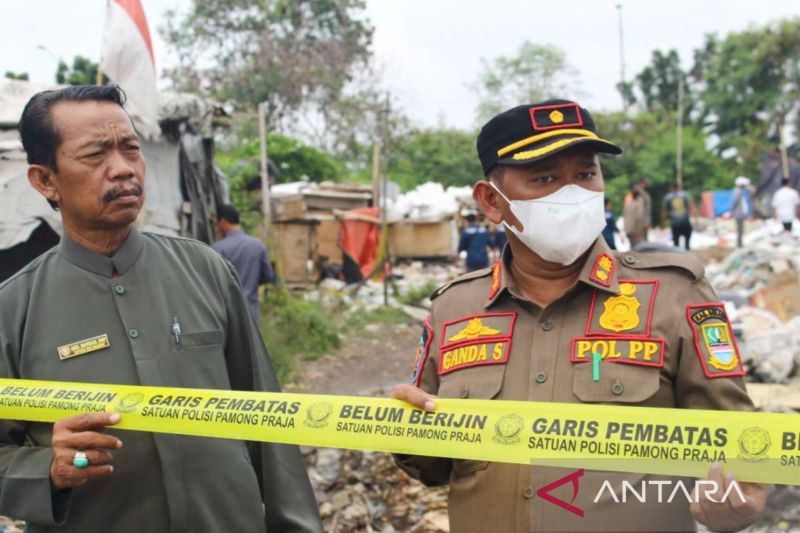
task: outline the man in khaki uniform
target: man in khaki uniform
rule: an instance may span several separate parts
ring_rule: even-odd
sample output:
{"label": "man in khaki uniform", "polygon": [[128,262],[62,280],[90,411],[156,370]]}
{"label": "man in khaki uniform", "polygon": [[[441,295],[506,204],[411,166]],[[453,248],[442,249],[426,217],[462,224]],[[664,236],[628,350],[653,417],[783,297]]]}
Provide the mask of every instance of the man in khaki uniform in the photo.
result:
{"label": "man in khaki uniform", "polygon": [[[690,255],[618,253],[609,249],[600,234],[604,226],[602,174],[596,153],[621,153],[620,148],[597,136],[591,114],[574,102],[555,100],[512,108],[489,121],[478,135],[477,148],[487,179],[476,184],[472,195],[490,221],[507,225],[509,243],[494,267],[467,274],[438,289],[432,296],[432,315],[425,325],[412,384],[396,386],[391,395],[427,410],[435,409],[435,397],[489,399],[738,410],[753,409],[742,379],[744,371],[725,312],[704,276],[701,264]],[[570,474],[571,470],[462,460],[397,455],[397,462],[405,471],[429,485],[450,484],[449,511],[452,532],[603,531],[694,531],[694,518],[713,529],[734,529],[752,523],[763,509],[768,487],[757,484],[740,484],[747,501],[716,503],[706,499],[690,507],[685,498],[670,503],[615,503],[608,492],[596,502],[592,501],[606,478],[618,487],[623,478],[638,487],[642,480],[659,480],[654,476],[585,472],[577,496],[569,482],[551,494],[586,511],[583,518],[536,496],[536,491]],[[726,489],[731,483],[715,465],[708,475]],[[711,349],[704,326],[724,332]],[[463,356],[471,345],[488,354],[484,359]],[[598,374],[592,362],[595,351],[601,358]]]}

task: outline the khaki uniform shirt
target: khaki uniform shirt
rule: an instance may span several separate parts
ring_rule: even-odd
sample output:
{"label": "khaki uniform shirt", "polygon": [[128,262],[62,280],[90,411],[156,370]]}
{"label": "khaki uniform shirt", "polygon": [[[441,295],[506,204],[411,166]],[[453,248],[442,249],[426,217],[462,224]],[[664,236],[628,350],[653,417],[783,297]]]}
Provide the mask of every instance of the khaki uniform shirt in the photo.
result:
{"label": "khaki uniform shirt", "polygon": [[[280,390],[267,352],[231,266],[202,242],[143,233],[133,229],[123,246],[111,259],[84,248],[67,238],[0,286],[0,376],[13,378],[176,387],[270,391]],[[26,520],[30,532],[130,533],[153,532],[207,532],[322,531],[317,508],[300,452],[294,446],[246,443],[232,440],[109,430],[124,442],[123,448],[114,452],[114,472],[75,489],[53,493],[50,482],[52,424],[0,420],[0,514]],[[61,360],[58,347],[106,334],[109,347]],[[181,327],[181,344],[178,350],[172,331],[173,316]]]}
{"label": "khaki uniform shirt", "polygon": [[[745,374],[734,345],[724,361],[712,358],[702,344],[695,345],[696,331],[703,323],[730,326],[697,260],[687,254],[644,254],[612,252],[600,237],[591,249],[578,282],[561,297],[543,309],[524,298],[509,274],[510,247],[494,268],[465,275],[435,292],[427,335],[431,335],[430,349],[420,357],[414,381],[423,389],[440,397],[631,405],[655,407],[752,410],[741,375]],[[586,511],[583,519],[536,496],[536,491],[575,470],[410,456],[396,456],[401,468],[429,485],[450,483],[449,514],[453,533],[478,532],[581,531],[678,531],[695,530],[685,498],[668,503],[614,503],[608,491],[598,503],[592,502],[606,478],[618,489],[623,478],[639,489],[642,480],[661,478],[631,474],[590,472],[589,463],[574,505]],[[598,349],[604,357],[598,382],[593,380],[591,353]],[[471,344],[487,348],[484,361],[459,348]],[[563,501],[571,502],[572,486],[568,483],[551,493]],[[480,341],[481,328],[496,341]]]}

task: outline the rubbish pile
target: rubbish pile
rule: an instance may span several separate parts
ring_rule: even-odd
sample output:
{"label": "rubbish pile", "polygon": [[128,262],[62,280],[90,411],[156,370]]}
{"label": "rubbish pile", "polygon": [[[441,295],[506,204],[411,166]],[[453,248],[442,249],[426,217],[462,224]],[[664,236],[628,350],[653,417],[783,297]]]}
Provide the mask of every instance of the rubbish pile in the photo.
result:
{"label": "rubbish pile", "polygon": [[0,533],[23,533],[25,525],[23,521],[15,520],[6,517],[0,516]]}
{"label": "rubbish pile", "polygon": [[398,469],[388,454],[324,448],[310,449],[304,449],[309,476],[319,504],[325,531],[332,533],[369,532],[381,533],[400,532],[428,533],[449,531],[447,511],[447,487],[429,488],[410,478]]}
{"label": "rubbish pile", "polygon": [[726,306],[740,344],[740,348],[752,380],[759,382],[784,383],[794,377],[800,387],[798,372],[800,365],[800,245],[795,240],[777,245],[768,242],[760,241],[731,253],[721,261],[707,266],[707,276]]}
{"label": "rubbish pile", "polygon": [[[427,316],[430,303],[426,296],[435,289],[463,273],[463,269],[455,263],[425,263],[415,261],[409,263],[392,266],[392,278],[388,290],[388,304],[393,307],[401,307],[413,318],[421,320]],[[328,305],[342,303],[349,309],[359,307],[368,310],[376,309],[384,304],[384,291],[383,282],[379,280],[368,280],[356,290],[339,280],[328,278],[319,283],[315,289],[304,293],[306,299]],[[421,298],[416,302],[403,302],[397,296],[413,293],[420,293]]]}
{"label": "rubbish pile", "polygon": [[387,218],[390,222],[394,222],[405,219],[410,219],[418,221],[436,221],[451,218],[457,214],[462,206],[475,206],[472,197],[472,187],[449,187],[445,189],[439,182],[426,182],[411,191],[400,195],[396,199],[388,201],[387,208]]}

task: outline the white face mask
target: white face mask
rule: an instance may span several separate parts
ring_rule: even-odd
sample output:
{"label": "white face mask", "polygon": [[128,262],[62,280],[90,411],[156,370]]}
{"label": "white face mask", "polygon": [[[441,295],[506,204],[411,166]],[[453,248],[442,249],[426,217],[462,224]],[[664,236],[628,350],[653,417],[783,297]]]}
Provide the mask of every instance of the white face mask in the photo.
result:
{"label": "white face mask", "polygon": [[503,224],[534,252],[547,261],[567,265],[572,264],[593,244],[606,225],[604,211],[603,192],[594,192],[573,184],[564,186],[552,194],[541,198],[528,200],[509,200],[492,181],[491,186],[508,202],[511,211],[523,226],[522,232],[503,220]]}

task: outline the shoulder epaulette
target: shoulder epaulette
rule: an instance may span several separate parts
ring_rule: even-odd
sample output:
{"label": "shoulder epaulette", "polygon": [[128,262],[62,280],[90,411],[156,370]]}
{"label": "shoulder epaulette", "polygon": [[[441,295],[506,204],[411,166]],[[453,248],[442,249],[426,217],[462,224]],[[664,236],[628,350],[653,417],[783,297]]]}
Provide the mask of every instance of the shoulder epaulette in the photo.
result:
{"label": "shoulder epaulette", "polygon": [[464,274],[437,288],[429,297],[431,301],[438,297],[448,289],[453,286],[467,281],[484,277],[491,275],[492,268],[484,268]]}
{"label": "shoulder epaulette", "polygon": [[647,252],[639,253],[634,252],[632,253],[624,253],[619,256],[621,263],[627,267],[637,269],[647,269],[676,268],[689,273],[695,282],[703,278],[705,270],[703,265],[697,257],[690,253],[676,252],[655,252],[651,253]]}

